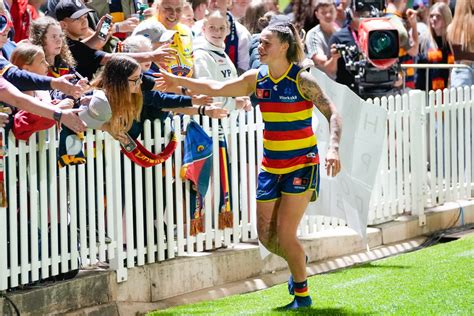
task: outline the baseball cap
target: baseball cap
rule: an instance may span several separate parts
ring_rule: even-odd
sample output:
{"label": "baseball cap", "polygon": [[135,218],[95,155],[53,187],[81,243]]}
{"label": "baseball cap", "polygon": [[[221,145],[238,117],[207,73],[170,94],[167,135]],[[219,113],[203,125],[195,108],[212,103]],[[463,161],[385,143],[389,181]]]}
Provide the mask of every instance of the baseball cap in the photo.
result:
{"label": "baseball cap", "polygon": [[155,20],[147,20],[140,23],[133,31],[132,35],[142,35],[150,39],[151,43],[162,42],[167,42],[171,40],[177,31],[171,30],[166,29],[164,25],[159,22]]}
{"label": "baseball cap", "polygon": [[58,21],[62,21],[66,18],[70,18],[75,19],[79,18],[85,14],[94,10],[88,8],[79,0],[62,0],[56,5],[55,10],[55,14]]}
{"label": "baseball cap", "polygon": [[33,133],[43,130],[48,129],[55,125],[55,121],[51,119],[41,117],[32,113],[22,110],[21,110],[16,113],[14,117],[12,129],[14,134],[17,139],[27,141]]}
{"label": "baseball cap", "polygon": [[79,116],[86,124],[88,128],[98,129],[105,123],[111,119],[112,113],[109,102],[105,94],[102,90],[94,90],[93,95],[88,107],[85,107],[83,111],[79,112]]}

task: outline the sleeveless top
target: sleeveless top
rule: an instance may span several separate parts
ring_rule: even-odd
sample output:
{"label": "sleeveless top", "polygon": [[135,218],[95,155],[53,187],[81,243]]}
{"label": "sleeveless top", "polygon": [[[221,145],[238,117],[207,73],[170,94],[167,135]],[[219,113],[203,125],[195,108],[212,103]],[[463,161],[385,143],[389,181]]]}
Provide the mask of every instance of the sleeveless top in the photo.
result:
{"label": "sleeveless top", "polygon": [[261,169],[274,174],[286,174],[305,167],[319,164],[319,160],[316,137],[312,128],[312,113],[313,105],[312,101],[304,97],[299,88],[298,77],[299,72],[304,70],[295,64],[291,64],[285,74],[276,79],[271,77],[267,65],[262,65],[257,76],[255,95],[258,102],[265,126],[263,135],[264,143],[264,155]]}

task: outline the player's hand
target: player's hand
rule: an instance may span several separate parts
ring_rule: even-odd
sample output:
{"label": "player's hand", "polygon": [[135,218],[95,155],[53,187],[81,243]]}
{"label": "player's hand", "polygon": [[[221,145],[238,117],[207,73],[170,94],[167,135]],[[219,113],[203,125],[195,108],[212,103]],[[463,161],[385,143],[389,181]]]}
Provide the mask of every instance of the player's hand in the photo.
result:
{"label": "player's hand", "polygon": [[242,109],[247,112],[251,110],[252,109],[252,105],[249,97],[243,96],[245,97],[236,97],[236,109]]}
{"label": "player's hand", "polygon": [[338,151],[333,149],[329,149],[327,153],[326,158],[325,165],[327,173],[327,176],[331,176],[334,177],[339,173],[341,169],[341,165]]}
{"label": "player's hand", "polygon": [[176,89],[179,86],[178,81],[178,77],[162,69],[160,69],[160,73],[154,73],[153,76],[155,76],[155,86],[154,86],[157,90],[164,91],[172,91]]}

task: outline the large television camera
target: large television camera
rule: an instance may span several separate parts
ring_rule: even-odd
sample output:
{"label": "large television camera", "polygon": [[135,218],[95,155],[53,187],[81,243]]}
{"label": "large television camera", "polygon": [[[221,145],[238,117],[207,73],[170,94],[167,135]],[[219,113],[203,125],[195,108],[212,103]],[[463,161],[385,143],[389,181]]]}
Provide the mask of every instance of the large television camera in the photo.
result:
{"label": "large television camera", "polygon": [[336,47],[344,60],[347,70],[353,74],[355,79],[355,90],[363,99],[367,98],[380,97],[397,91],[395,84],[398,79],[398,75],[400,72],[400,65],[398,61],[399,49],[399,35],[397,27],[392,24],[390,19],[380,17],[380,13],[384,7],[384,0],[355,0],[352,5],[352,10],[359,13],[368,14],[369,18],[361,18],[358,30],[358,46],[337,45]]}

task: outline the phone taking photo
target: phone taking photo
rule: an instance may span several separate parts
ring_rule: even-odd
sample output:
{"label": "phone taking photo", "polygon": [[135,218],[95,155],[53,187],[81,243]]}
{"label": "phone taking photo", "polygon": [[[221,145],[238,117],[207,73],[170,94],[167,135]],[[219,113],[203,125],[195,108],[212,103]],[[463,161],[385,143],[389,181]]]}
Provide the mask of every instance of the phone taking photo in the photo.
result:
{"label": "phone taking photo", "polygon": [[104,20],[101,26],[101,28],[98,35],[102,40],[106,40],[106,39],[112,23],[112,19],[111,17],[107,15]]}

